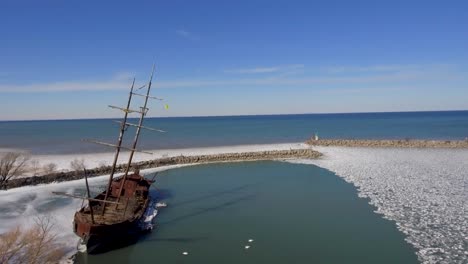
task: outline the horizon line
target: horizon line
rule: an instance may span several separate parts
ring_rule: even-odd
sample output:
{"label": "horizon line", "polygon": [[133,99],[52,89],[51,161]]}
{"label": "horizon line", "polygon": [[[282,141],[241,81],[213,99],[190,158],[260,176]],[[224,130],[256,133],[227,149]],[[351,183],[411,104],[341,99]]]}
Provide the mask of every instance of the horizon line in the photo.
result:
{"label": "horizon line", "polygon": [[[359,112],[326,112],[304,113],[291,113],[287,114],[283,113],[269,114],[252,114],[230,115],[210,115],[188,116],[163,116],[145,117],[148,118],[163,118],[161,119],[170,118],[193,118],[226,117],[242,117],[265,116],[272,116],[305,115],[327,115],[350,114],[367,114],[400,113],[414,113],[437,112],[468,112],[468,109],[458,109],[456,110],[420,110],[398,111],[381,111]],[[54,121],[67,121],[90,120],[97,120],[118,119],[122,117],[97,117],[95,118],[68,118],[46,119],[28,119],[6,120],[0,120],[0,122],[27,122]],[[132,118],[140,118],[138,117],[129,117]]]}

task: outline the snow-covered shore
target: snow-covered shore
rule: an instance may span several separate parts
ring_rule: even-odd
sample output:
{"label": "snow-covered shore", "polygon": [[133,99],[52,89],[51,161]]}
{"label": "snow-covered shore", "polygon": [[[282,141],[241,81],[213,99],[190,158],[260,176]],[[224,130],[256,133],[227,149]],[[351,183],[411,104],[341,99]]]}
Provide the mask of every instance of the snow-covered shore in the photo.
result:
{"label": "snow-covered shore", "polygon": [[[277,151],[295,149],[307,149],[311,147],[304,143],[284,143],[282,144],[270,144],[248,145],[225,146],[219,147],[193,148],[181,149],[151,150],[147,151],[153,153],[152,155],[143,153],[134,153],[133,162],[138,162],[170,157],[183,156],[191,156],[210,155],[234,153],[270,151]],[[53,163],[57,165],[57,170],[64,171],[70,170],[70,162],[76,159],[84,159],[86,167],[91,168],[99,167],[102,165],[111,165],[114,157],[114,152],[106,152],[104,153],[70,154],[58,155],[36,155],[30,156],[31,160],[35,160],[39,162],[39,166],[44,164]],[[118,164],[126,163],[128,158],[128,152],[123,151],[119,157]],[[0,152],[15,151],[12,149],[0,149]]]}

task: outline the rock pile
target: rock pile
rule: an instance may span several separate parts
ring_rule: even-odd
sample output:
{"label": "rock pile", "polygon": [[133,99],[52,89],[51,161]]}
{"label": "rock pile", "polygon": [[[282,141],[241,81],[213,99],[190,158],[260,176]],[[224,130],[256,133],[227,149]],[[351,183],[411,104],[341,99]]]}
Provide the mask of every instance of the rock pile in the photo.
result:
{"label": "rock pile", "polygon": [[412,140],[408,139],[402,140],[366,140],[344,139],[326,139],[314,140],[313,138],[306,141],[306,143],[312,146],[330,146],[353,147],[380,147],[409,148],[468,148],[468,140]]}
{"label": "rock pile", "polygon": [[[183,164],[206,163],[222,162],[241,161],[268,160],[297,158],[306,159],[314,159],[319,158],[322,154],[311,149],[292,149],[290,150],[267,151],[255,152],[230,153],[207,155],[185,156],[177,156],[139,162],[134,164],[141,169],[153,168],[163,166]],[[61,172],[40,176],[20,178],[11,180],[7,183],[6,189],[14,188],[23,186],[75,180],[84,178],[84,172],[78,171],[71,171],[69,172]],[[111,166],[102,166],[102,167],[85,170],[88,177],[93,177],[101,175],[109,174],[111,170]],[[124,172],[125,166],[121,164],[116,167],[116,172]]]}

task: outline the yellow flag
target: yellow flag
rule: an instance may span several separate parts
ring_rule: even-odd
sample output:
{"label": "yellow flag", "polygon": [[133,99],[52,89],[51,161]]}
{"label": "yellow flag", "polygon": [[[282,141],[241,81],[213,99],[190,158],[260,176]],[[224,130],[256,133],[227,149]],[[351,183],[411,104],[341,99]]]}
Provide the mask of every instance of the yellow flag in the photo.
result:
{"label": "yellow flag", "polygon": [[169,105],[167,104],[165,104],[164,107],[167,111],[169,109]]}

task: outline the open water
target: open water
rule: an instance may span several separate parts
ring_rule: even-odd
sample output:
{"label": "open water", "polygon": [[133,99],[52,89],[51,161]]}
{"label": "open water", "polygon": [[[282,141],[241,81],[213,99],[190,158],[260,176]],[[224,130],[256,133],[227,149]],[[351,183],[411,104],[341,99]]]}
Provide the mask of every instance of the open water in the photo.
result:
{"label": "open water", "polygon": [[[365,199],[359,198],[354,187],[327,170],[311,165],[295,164],[268,161],[264,162],[224,163],[180,168],[159,173],[157,185],[170,207],[161,210],[158,216],[156,229],[136,244],[103,254],[95,255],[78,255],[78,263],[273,263],[345,263],[368,264],[418,263],[414,249],[404,241],[404,235],[398,231],[394,223],[373,212],[375,208],[369,205]],[[247,244],[250,248],[244,249]],[[249,239],[255,240],[249,243]]]}
{"label": "open water", "polygon": [[[189,117],[177,118],[148,118],[145,122],[146,126],[157,128],[167,131],[163,133],[144,131],[140,141],[140,146],[145,149],[167,149],[276,143],[302,142],[311,137],[316,133],[322,138],[359,139],[463,139],[468,138],[468,111],[447,111],[443,112],[414,112],[380,113],[330,114],[282,115],[258,116]],[[111,143],[115,142],[118,136],[118,124],[109,119],[94,119],[90,120],[19,121],[6,121],[0,122],[0,148],[18,148],[28,150],[35,154],[88,153],[113,151],[101,146],[83,142],[82,139],[95,139]],[[133,133],[127,133],[129,139],[133,139]]]}

